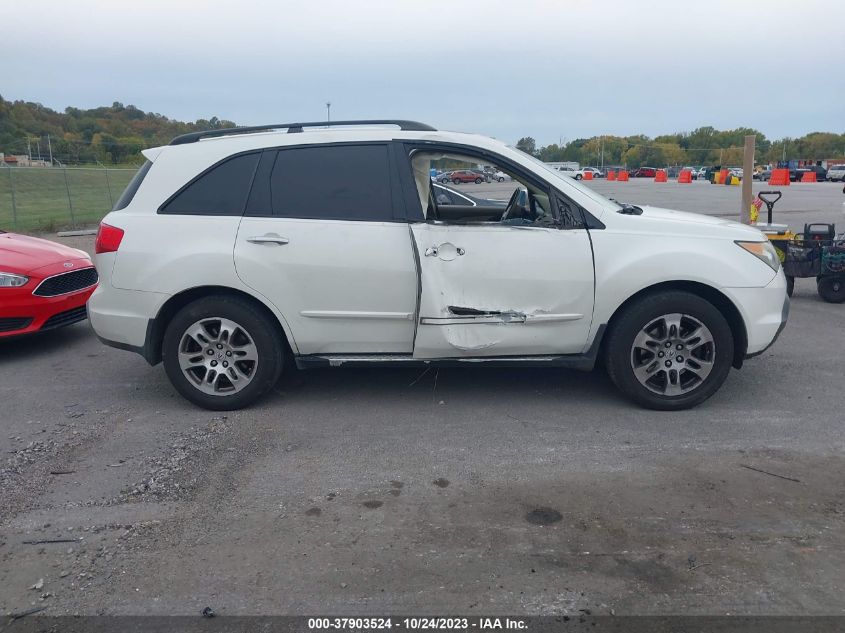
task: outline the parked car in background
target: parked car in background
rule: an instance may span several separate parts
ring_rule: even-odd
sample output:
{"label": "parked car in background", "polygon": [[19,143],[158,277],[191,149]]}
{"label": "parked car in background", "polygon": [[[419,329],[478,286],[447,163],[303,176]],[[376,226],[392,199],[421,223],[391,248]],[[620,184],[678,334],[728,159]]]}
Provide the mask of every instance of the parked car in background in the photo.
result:
{"label": "parked car in background", "polygon": [[834,165],[830,167],[827,171],[827,179],[831,181],[839,182],[845,181],[845,163],[840,165]]}
{"label": "parked car in background", "polygon": [[500,171],[492,172],[490,174],[491,179],[498,182],[503,182],[510,179],[508,175]]}
{"label": "parked car in background", "polygon": [[591,173],[592,178],[602,178],[603,174],[599,169],[592,167],[584,167],[578,170],[572,170],[571,168],[561,167],[556,170],[565,175],[578,180],[582,180],[587,172]]}
{"label": "parked car in background", "polygon": [[[97,240],[97,265],[104,278],[87,304],[93,329],[104,343],[141,354],[151,365],[161,362],[175,390],[197,405],[218,411],[245,407],[269,391],[290,367],[391,366],[456,366],[563,367],[590,371],[600,358],[614,384],[631,400],[653,409],[676,410],[699,405],[718,390],[733,368],[768,349],[783,329],[788,313],[786,282],[776,250],[759,230],[722,218],[613,202],[530,156],[492,138],[442,131],[410,121],[346,122],[343,131],[325,130],[324,123],[259,126],[191,133],[142,152],[147,160],[121,198],[126,203],[103,218]],[[515,186],[506,205],[438,205],[428,166],[446,153],[469,164],[490,161],[512,176]]]}
{"label": "parked car in background", "polygon": [[651,167],[640,167],[630,174],[631,177],[640,178],[653,178],[656,176],[657,168]]}
{"label": "parked car in background", "polygon": [[807,166],[795,169],[795,177],[796,181],[800,182],[806,173],[814,172],[816,175],[816,182],[822,182],[827,180],[828,171],[823,167],[815,165],[817,166]]}
{"label": "parked car in background", "polygon": [[98,284],[98,274],[86,252],[54,242],[29,236],[0,231],[0,337],[5,338],[63,327],[87,319],[86,302]]}
{"label": "parked car in background", "polygon": [[[463,183],[473,183],[480,184],[486,180],[484,174],[478,171],[470,170],[457,170],[450,173],[448,181],[455,185]],[[444,182],[442,179],[440,182]]]}
{"label": "parked car in background", "polygon": [[706,179],[707,167],[700,167],[693,172],[693,178],[697,180],[702,180]]}
{"label": "parked car in background", "polygon": [[772,170],[770,167],[766,167],[756,175],[757,179],[763,181],[767,181],[771,178],[772,174]]}

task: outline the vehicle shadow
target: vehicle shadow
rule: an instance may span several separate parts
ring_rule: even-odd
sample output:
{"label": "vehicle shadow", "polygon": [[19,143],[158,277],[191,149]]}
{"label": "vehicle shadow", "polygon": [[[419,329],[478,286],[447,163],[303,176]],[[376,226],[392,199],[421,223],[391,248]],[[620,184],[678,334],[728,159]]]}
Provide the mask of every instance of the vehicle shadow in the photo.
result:
{"label": "vehicle shadow", "polygon": [[591,372],[548,367],[529,367],[507,368],[472,365],[458,368],[329,368],[287,372],[263,403],[272,406],[299,401],[303,403],[325,398],[329,393],[332,400],[353,404],[364,401],[395,404],[436,405],[459,402],[468,405],[481,402],[492,405],[512,403],[516,406],[527,399],[553,396],[586,405],[597,400],[624,402],[604,371],[598,368]]}

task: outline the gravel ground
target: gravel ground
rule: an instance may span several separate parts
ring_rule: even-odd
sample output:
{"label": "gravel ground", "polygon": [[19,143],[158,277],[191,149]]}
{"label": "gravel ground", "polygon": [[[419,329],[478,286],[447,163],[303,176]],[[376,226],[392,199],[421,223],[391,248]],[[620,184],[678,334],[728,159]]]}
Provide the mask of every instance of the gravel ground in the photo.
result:
{"label": "gravel ground", "polygon": [[[789,324],[775,347],[732,374],[720,392],[700,408],[679,414],[638,410],[619,397],[605,376],[560,370],[467,368],[435,371],[326,369],[289,375],[258,407],[223,415],[196,409],[174,394],[161,367],[149,367],[136,355],[101,346],[83,323],[38,337],[0,343],[2,418],[0,425],[0,612],[9,614],[43,606],[46,614],[196,614],[209,605],[219,614],[562,613],[671,614],[842,614],[845,559],[845,467],[842,429],[842,360],[845,355],[845,308],[818,300],[812,281],[798,281]],[[839,213],[841,186],[813,218]],[[69,240],[90,249],[91,237]],[[792,217],[803,222],[799,201]]]}

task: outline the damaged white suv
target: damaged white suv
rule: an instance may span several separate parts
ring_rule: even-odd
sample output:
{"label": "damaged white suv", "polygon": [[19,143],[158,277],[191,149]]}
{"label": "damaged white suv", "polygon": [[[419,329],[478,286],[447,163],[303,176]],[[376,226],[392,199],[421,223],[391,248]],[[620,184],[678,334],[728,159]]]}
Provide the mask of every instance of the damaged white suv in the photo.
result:
{"label": "damaged white suv", "polygon": [[[786,323],[788,308],[785,279],[775,250],[758,230],[722,219],[662,209],[617,204],[501,142],[475,135],[441,131],[410,121],[356,121],[335,123],[287,124],[195,133],[175,138],[170,145],[144,151],[147,160],[100,228],[95,251],[100,284],[88,303],[91,324],[103,343],[140,353],[151,364],[162,362],[175,388],[190,401],[209,409],[235,409],[252,403],[276,383],[284,367],[390,364],[553,366],[590,370],[600,358],[622,393],[645,407],[672,410],[696,406],[715,392],[733,368],[770,346]],[[432,190],[431,169],[440,166],[454,168],[488,167],[506,173],[513,181],[490,184],[510,201],[474,199],[467,205],[447,203]]]}

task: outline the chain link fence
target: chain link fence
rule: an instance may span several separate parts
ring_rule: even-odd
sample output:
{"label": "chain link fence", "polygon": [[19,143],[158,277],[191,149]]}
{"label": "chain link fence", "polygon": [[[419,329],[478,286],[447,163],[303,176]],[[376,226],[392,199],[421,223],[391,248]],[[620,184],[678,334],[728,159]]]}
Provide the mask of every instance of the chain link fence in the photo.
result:
{"label": "chain link fence", "polygon": [[35,233],[84,228],[96,225],[111,208],[137,170],[133,168],[15,167],[0,167],[0,230]]}

